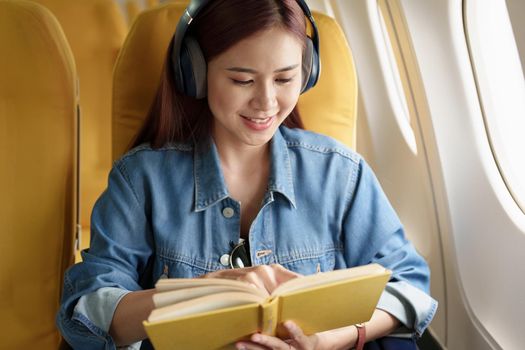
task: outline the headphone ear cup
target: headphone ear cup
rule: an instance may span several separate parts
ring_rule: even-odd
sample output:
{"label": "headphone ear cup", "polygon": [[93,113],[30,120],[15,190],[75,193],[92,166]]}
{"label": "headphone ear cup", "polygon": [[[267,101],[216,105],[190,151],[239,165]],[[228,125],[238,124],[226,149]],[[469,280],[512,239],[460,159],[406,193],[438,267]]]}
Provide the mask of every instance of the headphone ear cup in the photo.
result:
{"label": "headphone ear cup", "polygon": [[180,55],[181,69],[181,73],[183,80],[183,88],[186,95],[200,99],[205,97],[207,90],[206,78],[207,68],[205,59],[201,49],[197,41],[191,37],[185,37],[182,45]]}
{"label": "headphone ear cup", "polygon": [[302,64],[302,84],[301,93],[307,91],[312,85],[311,83],[315,56],[316,54],[314,51],[312,40],[308,37],[306,40],[306,46],[304,50]]}

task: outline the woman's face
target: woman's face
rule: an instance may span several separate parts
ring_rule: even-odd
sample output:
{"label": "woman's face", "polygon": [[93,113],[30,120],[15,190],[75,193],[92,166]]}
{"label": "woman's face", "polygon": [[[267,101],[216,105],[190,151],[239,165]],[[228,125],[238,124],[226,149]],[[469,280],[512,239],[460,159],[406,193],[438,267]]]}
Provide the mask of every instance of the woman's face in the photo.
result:
{"label": "woman's face", "polygon": [[294,108],[300,94],[302,78],[301,74],[302,54],[302,45],[296,37],[281,28],[273,28],[256,34],[241,41],[220,55],[211,60],[208,65],[208,103],[214,118],[212,133],[216,143],[222,145],[228,144],[237,147],[242,145],[257,146],[265,145],[272,137],[279,126]]}

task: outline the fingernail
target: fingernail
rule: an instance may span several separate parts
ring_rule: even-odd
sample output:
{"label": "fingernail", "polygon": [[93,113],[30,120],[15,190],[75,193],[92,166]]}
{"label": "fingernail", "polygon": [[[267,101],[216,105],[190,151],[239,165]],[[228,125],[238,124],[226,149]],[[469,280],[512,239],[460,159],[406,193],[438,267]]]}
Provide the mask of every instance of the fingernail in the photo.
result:
{"label": "fingernail", "polygon": [[255,334],[256,335],[253,335],[251,339],[253,339],[251,340],[255,342],[259,342],[261,341],[261,337],[259,335]]}

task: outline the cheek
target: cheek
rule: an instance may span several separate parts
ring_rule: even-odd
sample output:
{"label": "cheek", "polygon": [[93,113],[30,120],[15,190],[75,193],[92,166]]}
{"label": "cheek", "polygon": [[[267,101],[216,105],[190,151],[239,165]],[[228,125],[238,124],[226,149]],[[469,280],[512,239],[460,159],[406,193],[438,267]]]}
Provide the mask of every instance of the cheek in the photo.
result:
{"label": "cheek", "polygon": [[293,91],[294,92],[289,92],[280,96],[280,104],[282,109],[285,110],[287,115],[291,112],[296,105],[298,101],[299,97],[299,92]]}
{"label": "cheek", "polygon": [[210,109],[214,115],[230,112],[231,109],[235,109],[236,107],[238,97],[233,91],[223,84],[209,84],[208,87],[208,102]]}

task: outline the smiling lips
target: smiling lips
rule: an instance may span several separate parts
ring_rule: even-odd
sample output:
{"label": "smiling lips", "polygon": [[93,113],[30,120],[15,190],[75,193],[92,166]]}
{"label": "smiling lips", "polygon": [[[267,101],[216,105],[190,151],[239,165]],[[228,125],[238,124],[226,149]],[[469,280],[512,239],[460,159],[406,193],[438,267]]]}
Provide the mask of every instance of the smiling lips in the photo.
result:
{"label": "smiling lips", "polygon": [[275,116],[268,117],[264,118],[252,118],[244,116],[241,115],[242,118],[245,124],[246,125],[251,129],[258,131],[265,130],[269,128],[273,123],[274,119],[275,121]]}

